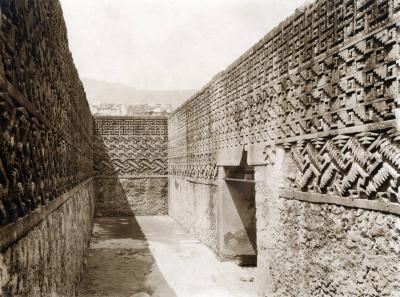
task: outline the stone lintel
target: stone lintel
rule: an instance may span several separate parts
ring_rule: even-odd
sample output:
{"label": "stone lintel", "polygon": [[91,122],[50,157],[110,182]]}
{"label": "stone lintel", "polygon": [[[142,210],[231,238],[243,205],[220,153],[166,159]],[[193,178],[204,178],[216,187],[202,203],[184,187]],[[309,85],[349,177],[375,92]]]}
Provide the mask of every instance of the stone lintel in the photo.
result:
{"label": "stone lintel", "polygon": [[265,155],[264,153],[266,145],[262,143],[258,144],[250,144],[246,147],[248,148],[247,152],[247,161],[248,165],[252,166],[261,165],[265,165]]}
{"label": "stone lintel", "polygon": [[243,146],[238,146],[240,147],[233,147],[220,149],[217,154],[217,166],[239,166],[242,158],[243,150]]}

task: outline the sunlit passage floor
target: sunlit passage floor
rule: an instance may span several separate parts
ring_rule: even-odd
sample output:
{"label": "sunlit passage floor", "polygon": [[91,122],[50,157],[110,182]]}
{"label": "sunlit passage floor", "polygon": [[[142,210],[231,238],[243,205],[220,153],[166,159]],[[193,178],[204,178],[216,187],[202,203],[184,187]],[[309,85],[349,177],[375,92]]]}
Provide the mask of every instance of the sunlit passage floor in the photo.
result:
{"label": "sunlit passage floor", "polygon": [[94,230],[88,257],[79,291],[79,297],[109,296],[116,297],[151,297],[251,297],[256,296],[254,280],[255,268],[246,268],[240,267],[233,263],[219,261],[211,250],[189,235],[171,218],[165,216],[154,217],[96,218]]}

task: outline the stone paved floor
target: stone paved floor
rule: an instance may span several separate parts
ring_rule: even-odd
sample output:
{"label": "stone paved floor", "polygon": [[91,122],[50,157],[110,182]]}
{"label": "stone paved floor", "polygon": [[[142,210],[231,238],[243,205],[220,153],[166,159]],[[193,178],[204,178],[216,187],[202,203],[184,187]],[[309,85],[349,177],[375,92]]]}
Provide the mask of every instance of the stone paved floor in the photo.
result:
{"label": "stone paved floor", "polygon": [[193,238],[184,231],[169,217],[129,217],[125,218],[97,218],[95,224],[90,250],[79,292],[80,297],[110,296],[115,297],[249,297],[256,296],[253,279],[255,272],[255,268],[241,268],[232,263],[218,261],[211,250]]}

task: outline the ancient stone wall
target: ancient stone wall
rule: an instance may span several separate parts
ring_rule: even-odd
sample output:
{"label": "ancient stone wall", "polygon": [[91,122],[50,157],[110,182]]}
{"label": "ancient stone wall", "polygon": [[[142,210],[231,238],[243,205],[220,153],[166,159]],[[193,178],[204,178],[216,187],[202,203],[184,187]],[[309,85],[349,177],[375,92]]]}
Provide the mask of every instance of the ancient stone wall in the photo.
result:
{"label": "ancient stone wall", "polygon": [[88,245],[93,215],[92,167],[93,153],[92,143],[93,131],[92,119],[88,103],[68,46],[67,34],[60,3],[56,1],[25,1],[1,0],[0,5],[0,157],[0,296],[74,296],[74,289],[80,276],[84,253]]}
{"label": "ancient stone wall", "polygon": [[[77,295],[77,288],[80,281],[83,266],[83,262],[89,243],[92,230],[92,219],[94,215],[95,204],[93,182],[90,178],[88,181],[80,184],[76,187],[58,197],[49,210],[43,208],[30,215],[23,218],[14,225],[0,231],[0,242],[2,251],[0,255],[0,296],[9,297],[36,297],[59,296],[71,297]],[[12,239],[17,231],[21,235],[14,243]]]}
{"label": "ancient stone wall", "polygon": [[[347,291],[346,296],[396,296],[395,285],[391,276],[372,277],[369,283],[356,289],[358,270],[369,271],[388,268],[398,277],[400,268],[393,266],[389,267],[382,262],[399,255],[396,248],[363,251],[369,262],[359,265],[346,264],[347,254],[363,250],[364,246],[374,245],[377,238],[369,234],[371,228],[379,224],[384,234],[382,240],[393,246],[399,242],[386,236],[396,231],[400,220],[399,137],[397,123],[399,119],[399,45],[400,3],[396,0],[364,1],[337,1],[319,0],[298,10],[224,71],[219,74],[199,92],[169,117],[169,160],[170,204],[175,205],[190,195],[188,183],[215,184],[219,190],[225,182],[224,166],[239,166],[243,155],[247,164],[256,167],[257,245],[260,294],[271,296],[322,296]],[[338,230],[342,242],[333,244],[337,261],[330,264],[341,271],[348,284],[330,281],[334,274],[311,272],[325,269],[332,254],[326,255],[330,245],[304,243],[325,229],[324,240],[338,240],[332,235]],[[197,230],[201,222],[193,221],[191,226],[181,217],[179,208],[170,209],[170,214],[190,230]],[[305,278],[298,277],[299,270],[289,268],[280,274],[279,270],[289,258],[292,268],[297,266],[310,271]],[[354,234],[360,237],[360,241],[352,239],[344,224],[354,224]],[[220,213],[218,207],[221,196],[217,194],[214,213]],[[193,217],[200,210],[194,206],[187,211]],[[272,168],[275,175],[258,173]],[[377,292],[389,283],[384,295]],[[368,286],[374,286],[376,293],[368,293]],[[216,232],[218,238],[218,215]],[[204,195],[203,200],[210,199]]]}
{"label": "ancient stone wall", "polygon": [[216,206],[217,202],[217,183],[197,181],[174,176],[175,177],[169,177],[169,196],[168,213],[177,221],[189,232],[204,243],[210,247],[215,251],[217,250],[217,210]]}
{"label": "ancient stone wall", "polygon": [[398,235],[400,231],[400,218],[398,214],[368,209],[368,203],[386,204],[389,208],[393,205],[383,200],[341,198],[346,202],[334,200],[333,196],[326,196],[319,200],[314,200],[311,194],[304,193],[303,199],[283,198],[281,187],[285,187],[291,182],[285,177],[291,172],[294,165],[289,154],[282,148],[277,148],[274,163],[269,165],[256,167],[257,235],[258,257],[257,282],[261,296],[387,296],[394,297],[400,294],[398,283],[400,272],[398,263],[400,240]]}
{"label": "ancient stone wall", "polygon": [[37,207],[57,198],[60,194],[72,188],[92,175],[92,118],[83,88],[68,48],[67,35],[60,4],[56,1],[17,1],[5,0],[1,2],[0,85],[0,120],[1,128],[0,149],[1,153],[0,166],[0,219],[2,224],[13,221],[28,214]]}
{"label": "ancient stone wall", "polygon": [[97,205],[95,213],[99,216],[150,215],[161,215],[167,213],[167,193],[168,189],[167,172],[167,118],[163,116],[125,117],[108,117],[95,117],[95,128],[94,163]]}

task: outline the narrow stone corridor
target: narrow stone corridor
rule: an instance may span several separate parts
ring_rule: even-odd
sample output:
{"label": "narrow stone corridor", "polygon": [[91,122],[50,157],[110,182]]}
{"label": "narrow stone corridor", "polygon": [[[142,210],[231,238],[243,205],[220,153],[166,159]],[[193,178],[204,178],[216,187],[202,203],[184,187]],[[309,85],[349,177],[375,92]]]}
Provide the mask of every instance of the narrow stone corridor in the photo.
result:
{"label": "narrow stone corridor", "polygon": [[142,216],[144,217],[96,218],[90,249],[88,253],[88,257],[79,291],[79,297],[95,297],[100,296],[121,297],[252,297],[257,295],[254,280],[255,268],[242,268],[233,263],[219,261],[210,249],[190,236],[172,219],[166,216]]}
{"label": "narrow stone corridor", "polygon": [[[341,297],[345,296],[400,297],[400,0],[336,0],[196,1],[0,0],[0,297]],[[258,265],[249,269],[221,259],[233,259],[242,265]]]}

